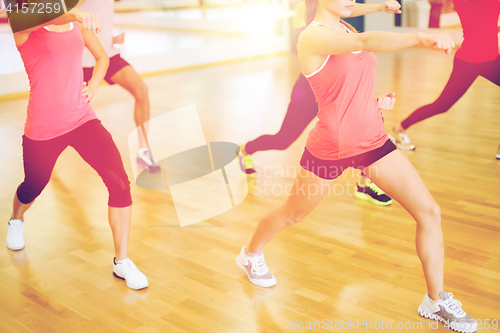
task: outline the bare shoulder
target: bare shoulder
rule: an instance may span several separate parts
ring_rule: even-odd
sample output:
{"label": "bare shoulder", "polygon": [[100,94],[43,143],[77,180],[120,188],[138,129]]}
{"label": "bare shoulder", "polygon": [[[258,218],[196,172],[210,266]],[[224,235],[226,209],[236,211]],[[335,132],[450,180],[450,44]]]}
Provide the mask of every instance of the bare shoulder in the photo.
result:
{"label": "bare shoulder", "polygon": [[301,32],[298,39],[298,45],[305,44],[309,43],[310,41],[315,39],[316,35],[319,33],[321,33],[322,27],[310,26],[307,27]]}
{"label": "bare shoulder", "polygon": [[300,34],[298,42],[298,47],[309,47],[320,44],[325,43],[330,43],[338,37],[342,36],[343,34],[335,31],[331,29],[320,26],[309,26]]}

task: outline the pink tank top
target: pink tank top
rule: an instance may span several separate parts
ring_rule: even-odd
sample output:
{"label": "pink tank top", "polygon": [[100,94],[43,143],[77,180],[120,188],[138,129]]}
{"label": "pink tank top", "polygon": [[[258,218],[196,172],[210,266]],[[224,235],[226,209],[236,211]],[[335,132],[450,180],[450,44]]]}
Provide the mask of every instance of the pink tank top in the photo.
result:
{"label": "pink tank top", "polygon": [[[336,160],[355,156],[379,148],[386,142],[388,138],[384,128],[382,114],[379,108],[374,95],[374,87],[377,62],[375,55],[370,52],[363,52],[359,51],[337,55],[329,55],[321,67],[311,74],[306,76],[316,97],[319,108],[318,116],[319,120],[309,134],[305,145],[314,157],[327,160]],[[353,33],[348,28],[344,26],[348,32]]]}
{"label": "pink tank top", "polygon": [[80,96],[83,86],[82,54],[84,47],[84,40],[80,30],[76,24],[71,23],[71,30],[64,32],[53,32],[43,28],[32,32],[27,41],[18,47],[30,82],[30,95],[24,132],[27,137],[33,140],[48,140],[64,134],[78,127],[88,121],[97,118],[90,104],[84,103],[85,97]]}

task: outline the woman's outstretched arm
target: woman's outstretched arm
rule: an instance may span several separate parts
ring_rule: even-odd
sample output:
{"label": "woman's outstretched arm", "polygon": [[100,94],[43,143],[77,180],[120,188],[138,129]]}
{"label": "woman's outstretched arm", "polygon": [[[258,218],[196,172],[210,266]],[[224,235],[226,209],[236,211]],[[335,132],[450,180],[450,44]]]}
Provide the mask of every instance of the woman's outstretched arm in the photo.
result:
{"label": "woman's outstretched arm", "polygon": [[390,0],[380,4],[367,4],[355,3],[354,7],[350,16],[348,17],[355,17],[369,14],[377,12],[396,13],[398,14],[401,13],[401,6],[398,1]]}
{"label": "woman's outstretched arm", "polygon": [[450,53],[455,46],[451,36],[447,33],[434,34],[414,33],[400,33],[380,31],[373,31],[361,33],[340,33],[331,28],[321,27],[309,27],[300,35],[298,47],[300,55],[300,50],[311,55],[334,55],[357,51],[374,52],[390,52],[418,45],[446,51],[446,53]]}

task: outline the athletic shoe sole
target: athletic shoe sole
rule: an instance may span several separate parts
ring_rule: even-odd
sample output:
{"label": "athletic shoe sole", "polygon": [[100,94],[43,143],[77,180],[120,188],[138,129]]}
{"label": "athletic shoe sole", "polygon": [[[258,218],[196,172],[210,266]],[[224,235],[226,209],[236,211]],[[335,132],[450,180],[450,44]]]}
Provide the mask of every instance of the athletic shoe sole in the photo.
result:
{"label": "athletic shoe sole", "polygon": [[496,159],[500,160],[500,155],[497,154],[496,157]]}
{"label": "athletic shoe sole", "polygon": [[433,320],[438,320],[442,322],[442,323],[446,325],[446,327],[454,331],[462,333],[471,333],[476,331],[478,329],[474,330],[463,330],[459,328],[453,327],[449,325],[448,321],[443,318],[442,317],[435,314],[429,313],[421,309],[422,304],[418,307],[418,312],[420,316]]}
{"label": "athletic shoe sole", "polygon": [[[134,287],[132,287],[127,284],[128,287],[132,289],[137,290],[143,289],[149,286],[149,284],[142,285],[138,287],[132,288]],[[126,281],[125,278],[123,278],[119,276],[114,272],[113,273],[113,274],[115,277]]]}
{"label": "athletic shoe sole", "polygon": [[268,288],[273,286],[277,284],[275,283],[269,285],[268,283],[264,283],[256,279],[251,278],[246,269],[242,263],[240,263],[240,255],[237,256],[236,262],[237,266],[241,269],[246,273],[249,280],[252,284],[265,288]]}
{"label": "athletic shoe sole", "polygon": [[7,248],[13,251],[17,251],[22,249],[26,246],[24,245],[21,246],[23,247],[10,248],[12,247],[7,246]]}
{"label": "athletic shoe sole", "polygon": [[136,160],[139,166],[143,169],[148,169],[148,171],[152,173],[156,173],[161,172],[161,167],[157,165],[149,165],[140,158],[137,158]]}
{"label": "athletic shoe sole", "polygon": [[387,206],[391,204],[392,204],[392,198],[390,201],[386,202],[382,202],[377,200],[373,198],[369,195],[365,193],[361,193],[357,191],[354,194],[355,198],[362,200],[368,201],[376,205],[383,206]]}

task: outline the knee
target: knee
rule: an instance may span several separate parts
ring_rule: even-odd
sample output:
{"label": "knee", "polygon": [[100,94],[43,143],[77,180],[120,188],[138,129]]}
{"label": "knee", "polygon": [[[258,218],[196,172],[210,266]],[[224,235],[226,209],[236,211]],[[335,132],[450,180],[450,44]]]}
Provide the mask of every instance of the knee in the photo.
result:
{"label": "knee", "polygon": [[119,174],[111,170],[108,170],[107,174],[103,178],[104,182],[108,189],[110,193],[113,192],[121,192],[126,191],[130,192],[130,182],[126,174]]}
{"label": "knee", "polygon": [[441,114],[445,113],[453,106],[456,101],[455,99],[451,99],[439,97],[434,103],[430,104],[430,107],[434,110],[434,114]]}
{"label": "knee", "polygon": [[302,221],[308,214],[307,212],[303,211],[293,211],[295,212],[288,213],[285,219],[285,227],[288,227],[296,224]]}
{"label": "knee", "polygon": [[148,96],[149,92],[147,85],[143,82],[141,80],[141,83],[136,86],[133,92],[134,98],[139,102],[143,102],[148,100]]}
{"label": "knee", "polygon": [[48,178],[46,181],[42,180],[35,182],[28,183],[24,182],[19,186],[16,193],[18,198],[21,203],[26,204],[30,203],[36,199],[41,193],[47,184],[48,182]]}
{"label": "knee", "polygon": [[276,150],[285,150],[290,146],[292,142],[291,142],[285,138],[283,139],[278,135],[279,133],[275,136],[277,136],[278,141],[275,147]]}
{"label": "knee", "polygon": [[426,207],[420,211],[421,217],[421,221],[424,221],[424,225],[430,227],[441,227],[441,213],[440,206],[434,201],[424,206]]}
{"label": "knee", "polygon": [[441,210],[439,205],[434,201],[429,207],[429,215],[434,219],[440,222],[441,220]]}
{"label": "knee", "polygon": [[112,207],[127,207],[132,204],[130,188],[130,183],[126,175],[120,175],[110,171],[103,179],[106,186],[108,190],[109,196],[108,206]]}

